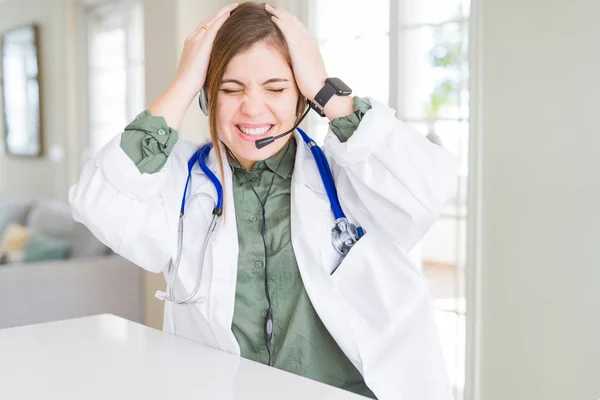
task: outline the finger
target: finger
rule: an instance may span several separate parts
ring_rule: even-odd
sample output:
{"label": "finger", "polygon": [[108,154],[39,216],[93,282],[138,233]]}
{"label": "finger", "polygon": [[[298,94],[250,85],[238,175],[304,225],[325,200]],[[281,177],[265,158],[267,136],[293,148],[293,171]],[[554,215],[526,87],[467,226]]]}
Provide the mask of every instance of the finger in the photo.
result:
{"label": "finger", "polygon": [[284,9],[280,8],[275,8],[268,4],[266,4],[265,7],[266,10],[277,17],[279,19],[286,22],[291,21],[296,17]]}
{"label": "finger", "polygon": [[214,21],[207,32],[208,37],[210,37],[211,41],[214,40],[215,37],[218,31],[229,17],[230,15],[231,14],[227,13],[218,18],[216,21]]}
{"label": "finger", "polygon": [[289,21],[284,21],[272,15],[271,19],[277,26],[284,36],[288,42],[288,43],[296,38],[303,36],[301,28],[293,22]]}
{"label": "finger", "polygon": [[282,18],[283,16],[282,10],[278,9],[277,9],[269,4],[265,4],[265,10],[266,10],[273,15],[279,18]]}
{"label": "finger", "polygon": [[271,19],[277,26],[284,35],[284,37],[286,33],[285,26],[282,21],[275,16],[271,16]]}
{"label": "finger", "polygon": [[199,24],[188,38],[195,38],[201,36],[205,30],[203,27],[206,24],[202,23],[200,24]]}
{"label": "finger", "polygon": [[304,26],[304,24],[294,15],[287,11],[283,9],[277,9],[267,4],[265,7],[267,11],[274,15],[280,21],[289,26]]}
{"label": "finger", "polygon": [[197,37],[203,34],[203,33],[207,30],[203,28],[206,26],[206,22],[204,21],[198,25],[189,37],[192,38]]}
{"label": "finger", "polygon": [[238,5],[238,3],[232,3],[222,8],[210,18],[209,19],[205,24],[206,26],[210,28],[215,22],[215,21],[219,20],[225,15],[229,15]]}
{"label": "finger", "polygon": [[226,6],[218,10],[217,12],[207,19],[201,22],[190,36],[197,36],[205,32],[207,30],[203,28],[205,27],[210,28],[214,23],[215,21],[220,19],[224,15],[229,15],[231,11],[237,7],[238,3],[234,3]]}

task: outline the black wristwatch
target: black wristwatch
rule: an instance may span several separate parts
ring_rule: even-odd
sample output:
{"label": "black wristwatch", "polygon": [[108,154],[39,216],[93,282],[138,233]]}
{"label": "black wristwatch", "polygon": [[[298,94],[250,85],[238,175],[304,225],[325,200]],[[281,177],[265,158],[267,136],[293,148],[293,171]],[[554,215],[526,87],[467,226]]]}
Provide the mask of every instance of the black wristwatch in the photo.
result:
{"label": "black wristwatch", "polygon": [[315,95],[314,102],[310,102],[310,107],[318,113],[321,117],[325,117],[324,108],[326,103],[330,100],[333,95],[344,96],[351,95],[352,91],[341,79],[337,78],[326,78],[324,87]]}

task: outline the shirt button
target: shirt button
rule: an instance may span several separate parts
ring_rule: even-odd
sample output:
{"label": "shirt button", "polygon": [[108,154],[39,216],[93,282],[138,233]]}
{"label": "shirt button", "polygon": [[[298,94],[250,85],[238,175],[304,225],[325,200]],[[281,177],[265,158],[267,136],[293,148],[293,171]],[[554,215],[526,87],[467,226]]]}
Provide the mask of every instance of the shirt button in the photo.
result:
{"label": "shirt button", "polygon": [[258,168],[260,169],[264,169],[265,167],[265,166],[264,162],[259,162],[257,165]]}
{"label": "shirt button", "polygon": [[255,222],[257,221],[257,217],[253,215],[249,217],[249,219],[251,222]]}
{"label": "shirt button", "polygon": [[266,318],[267,314],[267,313],[268,312],[263,310],[261,313],[261,317]]}
{"label": "shirt button", "polygon": [[166,131],[165,130],[161,128],[162,129],[159,129],[157,133],[158,133],[158,135],[162,136],[166,134]]}
{"label": "shirt button", "polygon": [[262,261],[258,260],[256,262],[255,260],[254,266],[257,270],[258,269],[262,268],[263,264]]}

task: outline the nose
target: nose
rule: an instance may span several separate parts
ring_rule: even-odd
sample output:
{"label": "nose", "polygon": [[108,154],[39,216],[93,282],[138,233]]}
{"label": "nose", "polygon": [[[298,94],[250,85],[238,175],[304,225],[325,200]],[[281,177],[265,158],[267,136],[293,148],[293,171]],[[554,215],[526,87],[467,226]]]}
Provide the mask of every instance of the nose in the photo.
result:
{"label": "nose", "polygon": [[244,100],[241,106],[241,111],[249,117],[254,118],[260,116],[266,110],[266,106],[264,97],[258,92],[254,91],[246,95]]}

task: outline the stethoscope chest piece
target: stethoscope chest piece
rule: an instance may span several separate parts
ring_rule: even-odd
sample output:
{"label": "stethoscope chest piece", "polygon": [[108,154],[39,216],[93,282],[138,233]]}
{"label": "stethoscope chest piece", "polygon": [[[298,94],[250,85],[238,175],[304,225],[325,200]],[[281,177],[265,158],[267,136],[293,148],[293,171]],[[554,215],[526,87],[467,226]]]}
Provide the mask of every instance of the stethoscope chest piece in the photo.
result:
{"label": "stethoscope chest piece", "polygon": [[343,256],[347,255],[350,250],[358,241],[362,235],[359,233],[359,229],[353,223],[348,222],[346,218],[338,218],[335,224],[331,231],[331,238],[333,247],[339,254]]}

